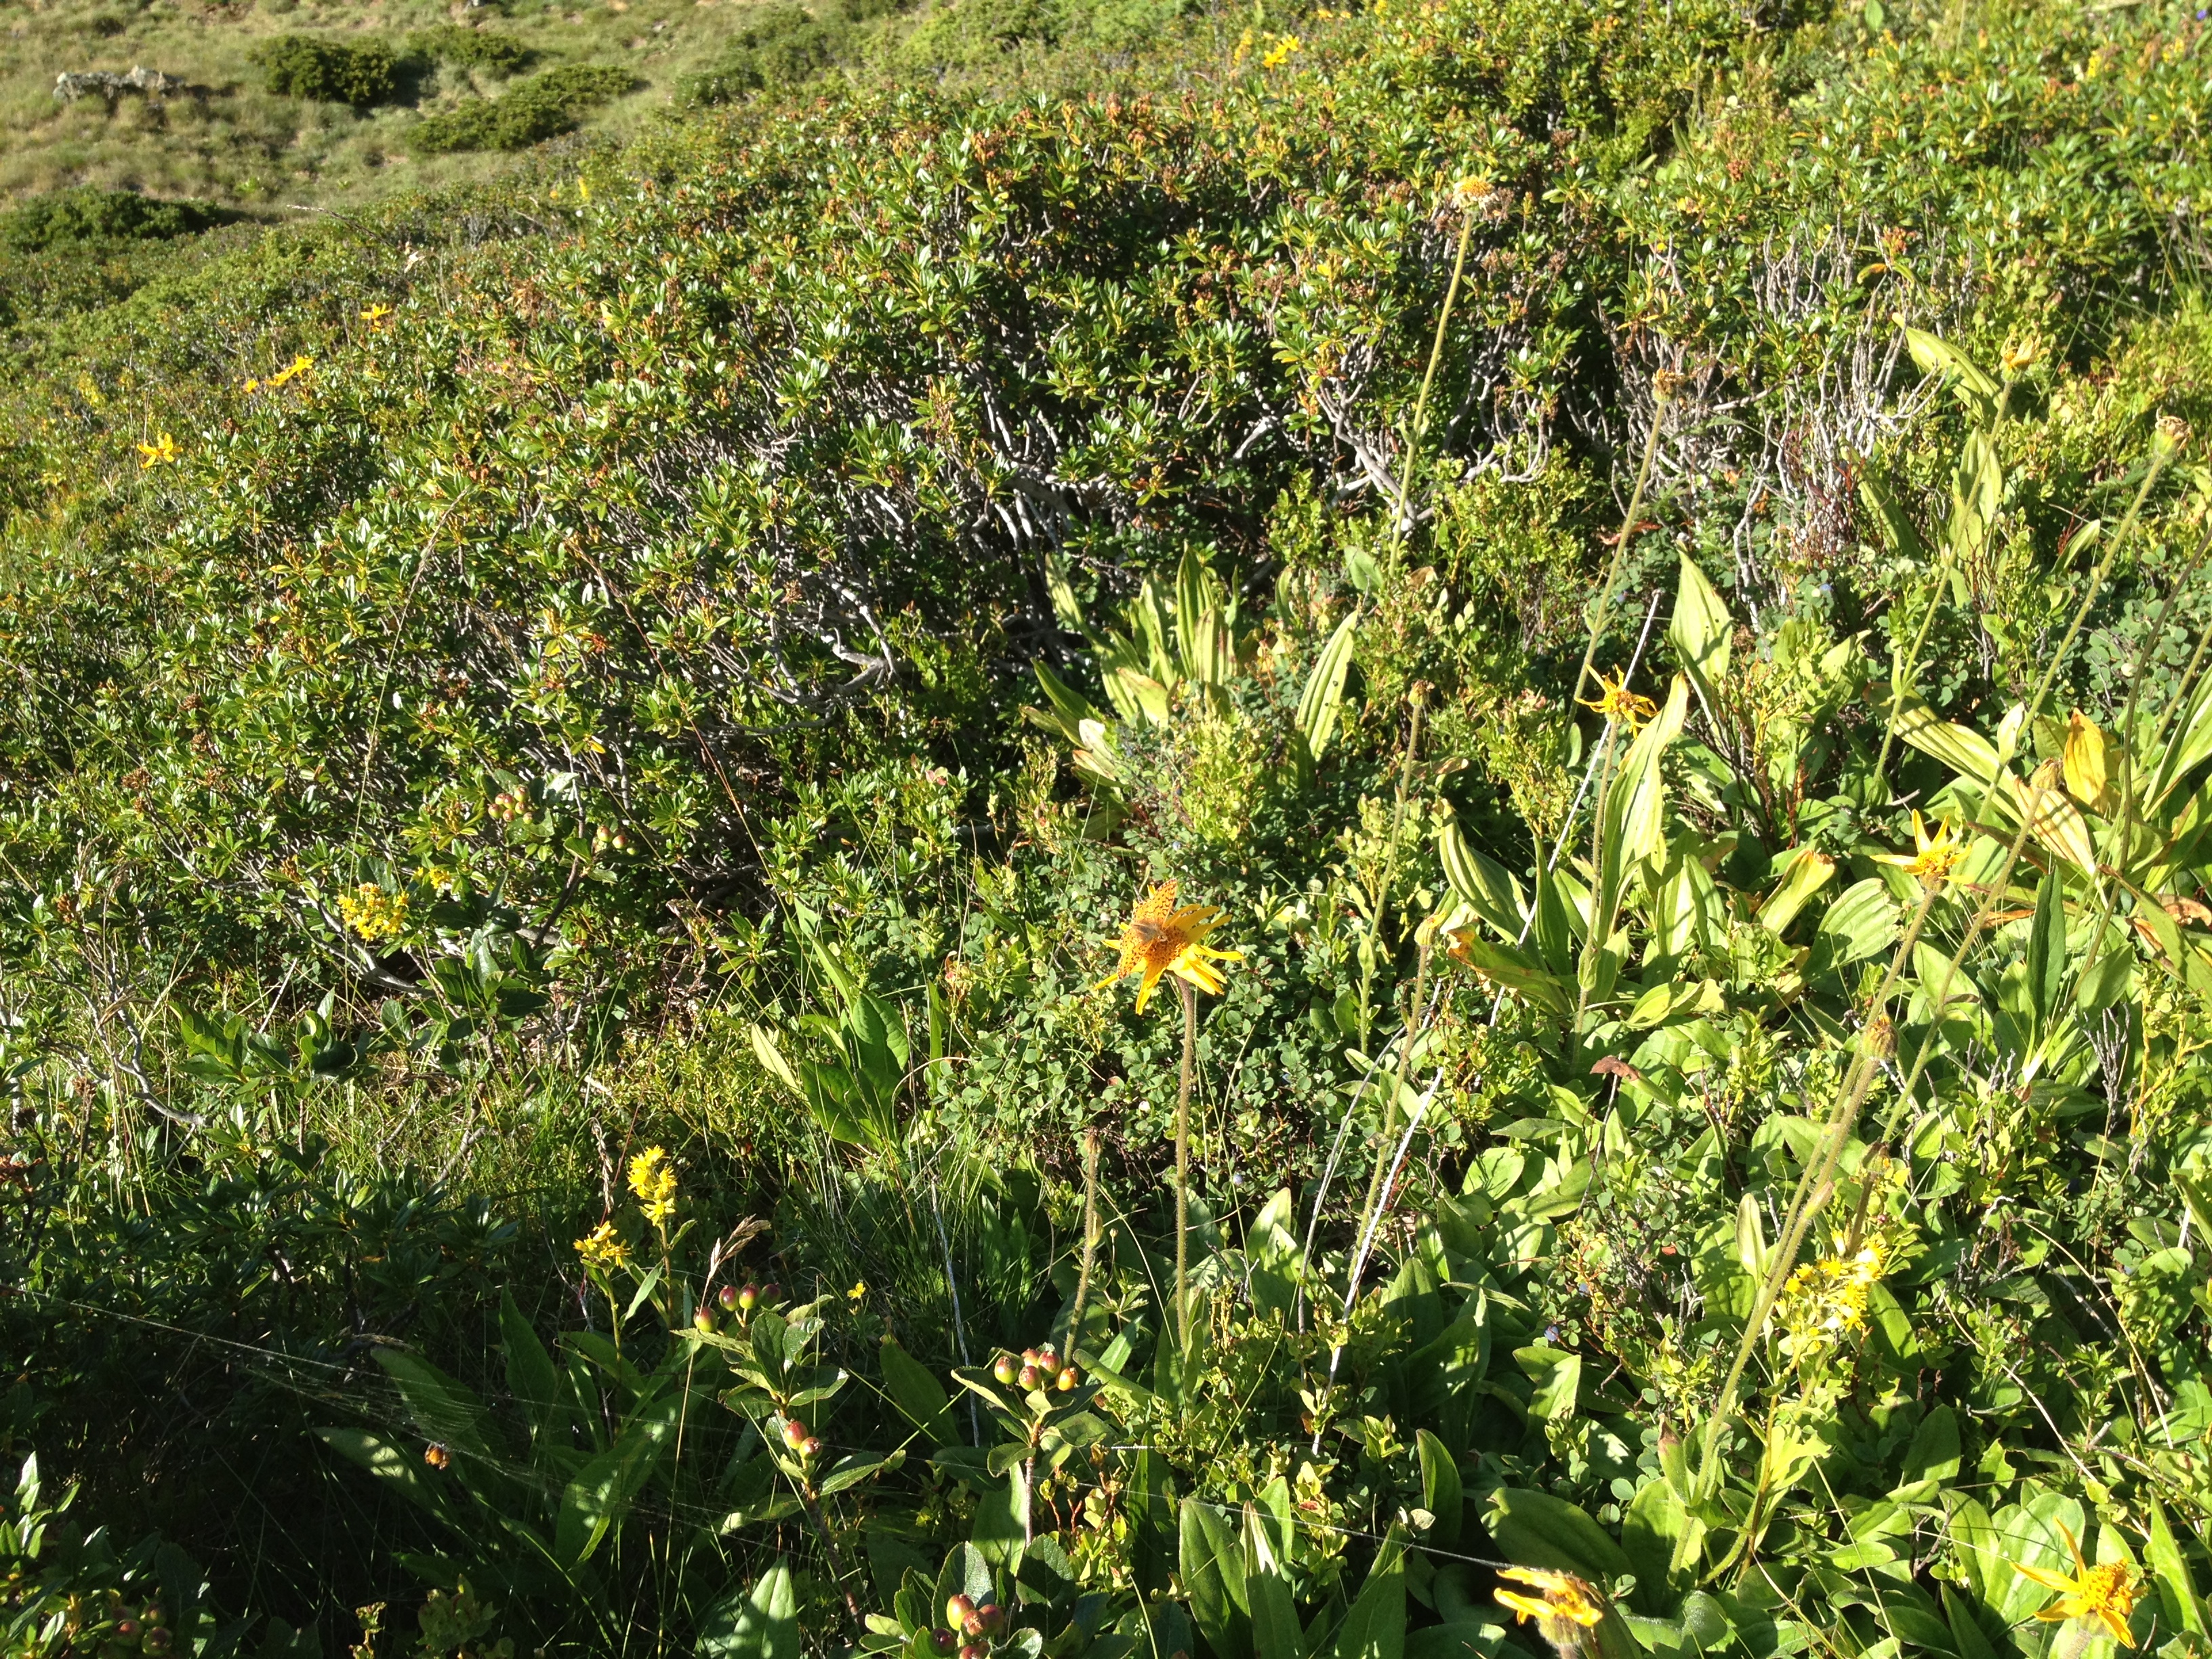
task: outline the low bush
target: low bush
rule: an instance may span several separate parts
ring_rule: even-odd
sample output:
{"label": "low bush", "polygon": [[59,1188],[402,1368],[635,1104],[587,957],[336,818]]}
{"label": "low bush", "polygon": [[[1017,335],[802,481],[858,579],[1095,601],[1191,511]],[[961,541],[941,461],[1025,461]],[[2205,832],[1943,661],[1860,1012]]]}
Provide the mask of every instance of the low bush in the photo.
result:
{"label": "low bush", "polygon": [[263,70],[266,89],[278,95],[365,107],[391,100],[398,86],[398,58],[387,46],[377,41],[349,41],[294,33],[275,37],[254,48],[248,58]]}
{"label": "low bush", "polygon": [[430,155],[475,150],[518,150],[574,128],[592,108],[632,88],[635,79],[626,70],[602,65],[568,65],[551,70],[520,83],[497,99],[477,100],[425,118],[409,136],[410,145],[417,154]]}
{"label": "low bush", "polygon": [[33,198],[0,217],[0,247],[13,252],[33,252],[67,247],[167,239],[196,233],[218,222],[219,214],[207,204],[188,201],[161,201],[133,192],[82,186],[52,191]]}
{"label": "low bush", "polygon": [[824,21],[799,5],[785,3],[763,6],[733,38],[724,57],[714,66],[680,81],[675,99],[679,106],[696,108],[733,102],[757,91],[795,87],[810,80],[847,55],[851,34],[850,26],[842,18]]}
{"label": "low bush", "polygon": [[406,48],[412,56],[501,76],[510,75],[522,68],[532,55],[526,46],[513,36],[452,23],[409,33]]}

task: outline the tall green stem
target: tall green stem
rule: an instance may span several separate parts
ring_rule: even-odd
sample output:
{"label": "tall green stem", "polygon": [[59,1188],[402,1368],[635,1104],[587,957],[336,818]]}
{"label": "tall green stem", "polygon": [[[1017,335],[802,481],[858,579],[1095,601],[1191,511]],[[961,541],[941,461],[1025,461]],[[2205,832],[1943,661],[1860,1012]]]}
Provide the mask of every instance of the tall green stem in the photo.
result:
{"label": "tall green stem", "polygon": [[1084,1231],[1078,1282],[1066,1336],[1068,1354],[1073,1358],[1079,1342],[1093,1269],[1098,1234],[1097,1214],[1097,1166],[1100,1151],[1100,1137],[1096,1128],[1085,1129],[1082,1140],[1085,1180]]}
{"label": "tall green stem", "polygon": [[1396,502],[1391,522],[1390,556],[1393,562],[1412,525],[1413,515],[1411,491],[1418,451],[1425,434],[1427,404],[1443,350],[1448,326],[1461,285],[1473,224],[1472,213],[1463,210],[1453,268],[1432,340],[1431,349],[1409,425]]}
{"label": "tall green stem", "polygon": [[1187,1353],[1189,1346],[1189,1304],[1188,1276],[1189,1110],[1195,1061],[1196,991],[1188,981],[1177,978],[1183,1018],[1183,1038],[1176,1125],[1176,1316],[1179,1346]]}

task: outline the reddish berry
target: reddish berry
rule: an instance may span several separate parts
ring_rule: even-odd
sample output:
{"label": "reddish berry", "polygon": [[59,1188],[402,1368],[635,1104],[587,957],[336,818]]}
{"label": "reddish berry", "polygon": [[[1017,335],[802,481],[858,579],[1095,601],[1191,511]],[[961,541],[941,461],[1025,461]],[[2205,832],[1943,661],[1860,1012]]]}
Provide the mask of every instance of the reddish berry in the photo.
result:
{"label": "reddish berry", "polygon": [[1014,1381],[1017,1372],[1016,1362],[1011,1355],[1002,1353],[996,1360],[993,1367],[993,1376],[1002,1384],[1010,1384]]}
{"label": "reddish berry", "polygon": [[717,1300],[723,1311],[737,1311],[741,1304],[742,1294],[738,1286],[725,1285],[717,1293]]}
{"label": "reddish berry", "polygon": [[963,1646],[959,1650],[958,1659],[986,1659],[987,1650],[981,1645],[971,1643]]}
{"label": "reddish berry", "polygon": [[1072,1391],[1079,1385],[1081,1379],[1079,1369],[1071,1364],[1060,1372],[1057,1381],[1057,1387],[1061,1393]]}
{"label": "reddish berry", "polygon": [[1035,1364],[1024,1364],[1018,1373],[1018,1385],[1024,1389],[1030,1389],[1037,1386],[1041,1375]]}
{"label": "reddish berry", "polygon": [[803,1456],[811,1459],[818,1455],[822,1449],[823,1443],[819,1438],[809,1436],[799,1448]]}
{"label": "reddish berry", "polygon": [[986,1634],[996,1634],[1005,1626],[1006,1617],[1003,1608],[994,1603],[988,1603],[977,1608],[977,1616],[981,1621]]}
{"label": "reddish berry", "polygon": [[948,1599],[945,1607],[947,1624],[956,1629],[964,1628],[965,1621],[975,1611],[975,1603],[965,1594],[955,1594]]}
{"label": "reddish berry", "polygon": [[799,1449],[810,1436],[809,1427],[803,1421],[796,1419],[788,1419],[786,1422],[782,1431],[783,1437],[787,1446],[793,1449]]}
{"label": "reddish berry", "polygon": [[932,1646],[936,1652],[942,1655],[951,1655],[959,1644],[959,1639],[953,1630],[940,1626],[932,1631],[930,1638]]}
{"label": "reddish berry", "polygon": [[762,1291],[758,1285],[749,1283],[738,1292],[737,1303],[740,1309],[749,1311],[761,1300]]}
{"label": "reddish berry", "polygon": [[717,1328],[714,1312],[710,1306],[702,1305],[696,1311],[694,1319],[695,1328],[701,1332],[712,1332]]}

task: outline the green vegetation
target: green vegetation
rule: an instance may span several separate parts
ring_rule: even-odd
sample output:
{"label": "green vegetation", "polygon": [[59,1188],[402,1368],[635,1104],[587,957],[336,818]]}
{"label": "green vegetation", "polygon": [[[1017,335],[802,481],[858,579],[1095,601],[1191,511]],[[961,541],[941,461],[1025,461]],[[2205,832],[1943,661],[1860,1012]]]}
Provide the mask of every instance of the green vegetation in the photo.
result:
{"label": "green vegetation", "polygon": [[518,150],[574,129],[590,109],[629,89],[634,79],[625,69],[570,64],[545,71],[517,84],[496,99],[475,100],[425,119],[408,134],[410,146],[422,155],[481,149]]}
{"label": "green vegetation", "polygon": [[[1760,16],[1706,0],[1464,0],[1229,14],[958,2],[906,11],[744,10],[662,84],[695,112],[283,226],[147,241],[156,208],[88,198],[10,270],[15,374],[0,386],[0,1064],[9,1092],[0,1448],[24,1473],[0,1527],[9,1646],[26,1654],[878,1654],[941,1659],[1471,1659],[2203,1655],[2212,1627],[2212,309],[2202,293],[2205,25],[2183,7],[1872,7]],[[477,136],[631,71],[547,46],[555,21],[517,0],[498,19],[535,72],[346,120]]]}
{"label": "green vegetation", "polygon": [[450,23],[409,33],[407,49],[413,55],[500,76],[512,75],[526,64],[531,53],[515,37],[489,28],[476,28]]}
{"label": "green vegetation", "polygon": [[249,54],[249,60],[263,70],[267,89],[278,96],[343,104],[362,108],[391,100],[396,89],[396,58],[390,48],[379,41],[350,42],[300,34],[285,34],[261,42]]}
{"label": "green vegetation", "polygon": [[74,246],[99,246],[120,242],[167,239],[193,234],[216,222],[219,216],[198,203],[153,201],[133,193],[83,187],[52,192],[27,201],[0,217],[0,246],[19,253]]}

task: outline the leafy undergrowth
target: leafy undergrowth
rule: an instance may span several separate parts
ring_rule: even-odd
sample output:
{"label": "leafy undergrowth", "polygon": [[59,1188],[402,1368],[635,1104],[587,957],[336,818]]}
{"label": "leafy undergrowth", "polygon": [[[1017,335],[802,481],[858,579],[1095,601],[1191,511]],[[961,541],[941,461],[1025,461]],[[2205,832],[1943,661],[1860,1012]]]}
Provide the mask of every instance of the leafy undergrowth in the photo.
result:
{"label": "leafy undergrowth", "polygon": [[26,1651],[822,1652],[1284,1659],[1565,1654],[2193,1654],[2207,1645],[2207,1022],[2206,335],[2196,289],[2202,24],[2182,9],[1849,15],[1756,27],[1727,8],[1449,3],[1268,18],[1087,100],[778,91],[796,25],[740,43],[743,104],[597,158],[252,241],[104,306],[31,318],[6,402],[0,571],[0,1062],[11,1087],[8,1449],[36,1456],[11,1520],[10,1641]]}

